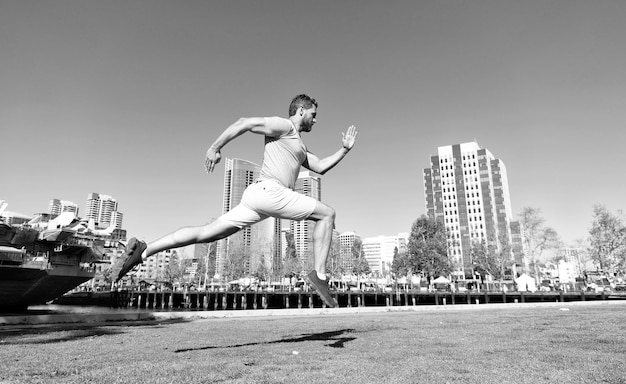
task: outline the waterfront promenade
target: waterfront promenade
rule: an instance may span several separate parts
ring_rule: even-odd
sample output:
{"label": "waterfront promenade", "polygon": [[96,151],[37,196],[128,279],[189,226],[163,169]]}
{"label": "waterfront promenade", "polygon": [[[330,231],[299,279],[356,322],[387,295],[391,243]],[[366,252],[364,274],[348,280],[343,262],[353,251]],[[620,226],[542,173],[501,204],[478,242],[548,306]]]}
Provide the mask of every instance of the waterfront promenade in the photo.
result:
{"label": "waterfront promenade", "polygon": [[0,313],[0,325],[72,323],[115,321],[142,321],[160,319],[185,319],[239,317],[299,316],[306,315],[398,312],[416,312],[426,310],[457,310],[520,307],[530,308],[534,305],[567,304],[576,305],[588,303],[626,303],[626,293],[552,292],[481,292],[454,293],[450,292],[413,292],[409,291],[360,293],[340,292],[335,293],[339,308],[330,309],[325,307],[319,298],[311,292],[275,292],[208,292],[196,293],[133,291],[114,291],[93,293],[86,292],[64,296],[51,305],[30,307],[27,312]]}
{"label": "waterfront promenade", "polygon": [[[323,303],[315,293],[303,291],[298,292],[278,291],[274,292],[260,291],[235,291],[183,292],[133,291],[124,290],[108,292],[83,292],[64,296],[55,302],[61,304],[96,305],[117,308],[180,309],[215,310],[230,310],[310,308],[323,307]],[[439,291],[429,292],[414,290],[383,291],[336,291],[332,294],[340,307],[360,307],[442,305],[504,303],[562,302],[606,300],[626,300],[626,292],[599,292],[573,291],[569,292],[555,291],[526,292],[472,291],[461,292]]]}

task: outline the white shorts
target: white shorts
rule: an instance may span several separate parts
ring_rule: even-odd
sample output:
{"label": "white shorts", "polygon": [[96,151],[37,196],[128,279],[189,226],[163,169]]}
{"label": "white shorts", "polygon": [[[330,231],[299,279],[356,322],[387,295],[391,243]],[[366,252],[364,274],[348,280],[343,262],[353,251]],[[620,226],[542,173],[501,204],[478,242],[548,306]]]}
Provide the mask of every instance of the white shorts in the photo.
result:
{"label": "white shorts", "polygon": [[312,214],[317,204],[317,200],[294,191],[281,185],[278,182],[268,179],[259,180],[247,187],[243,194],[241,202],[235,207],[220,217],[219,220],[240,228],[254,224],[268,217],[273,217],[298,221],[306,219]]}

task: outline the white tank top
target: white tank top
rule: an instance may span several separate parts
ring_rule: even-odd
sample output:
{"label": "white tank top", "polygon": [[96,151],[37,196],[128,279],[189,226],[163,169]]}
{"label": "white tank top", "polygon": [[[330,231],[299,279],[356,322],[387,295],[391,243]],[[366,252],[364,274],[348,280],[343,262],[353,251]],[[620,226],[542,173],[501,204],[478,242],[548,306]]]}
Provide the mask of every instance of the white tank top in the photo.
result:
{"label": "white tank top", "polygon": [[265,145],[263,162],[259,179],[268,179],[276,181],[288,188],[293,189],[299,173],[301,164],[304,163],[307,157],[307,150],[299,134],[291,120],[279,117],[266,117],[265,122],[266,126],[282,126],[283,130],[288,130],[287,134],[277,137],[265,137]]}

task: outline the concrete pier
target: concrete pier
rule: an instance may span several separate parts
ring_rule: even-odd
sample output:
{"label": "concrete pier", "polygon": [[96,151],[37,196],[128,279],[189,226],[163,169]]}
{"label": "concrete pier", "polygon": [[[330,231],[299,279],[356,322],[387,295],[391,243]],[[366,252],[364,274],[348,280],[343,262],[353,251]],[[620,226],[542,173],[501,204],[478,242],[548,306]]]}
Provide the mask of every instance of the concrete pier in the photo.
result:
{"label": "concrete pier", "polygon": [[[97,305],[115,308],[176,309],[214,310],[250,310],[302,308],[321,308],[326,307],[314,292],[253,292],[249,291],[203,292],[166,292],[144,291],[115,291],[111,292],[85,293],[67,295],[54,302],[58,304]],[[395,307],[402,306],[439,305],[509,303],[565,302],[608,300],[626,300],[626,292],[609,293],[573,292],[455,292],[425,292],[405,290],[392,292],[361,292],[355,291],[335,292],[334,295],[340,307]]]}

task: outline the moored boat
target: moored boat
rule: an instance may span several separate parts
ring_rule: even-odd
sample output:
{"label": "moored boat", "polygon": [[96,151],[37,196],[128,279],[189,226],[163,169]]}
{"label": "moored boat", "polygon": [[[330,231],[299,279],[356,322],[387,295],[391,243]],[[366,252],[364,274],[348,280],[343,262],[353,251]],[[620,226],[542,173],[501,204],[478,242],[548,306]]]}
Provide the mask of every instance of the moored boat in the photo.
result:
{"label": "moored boat", "polygon": [[27,225],[11,226],[0,222],[0,311],[25,309],[29,306],[43,304],[57,298],[94,277],[97,263],[109,263],[105,255],[105,246],[117,247],[117,241],[108,241],[106,236],[85,232],[80,233],[71,227],[37,229]]}

